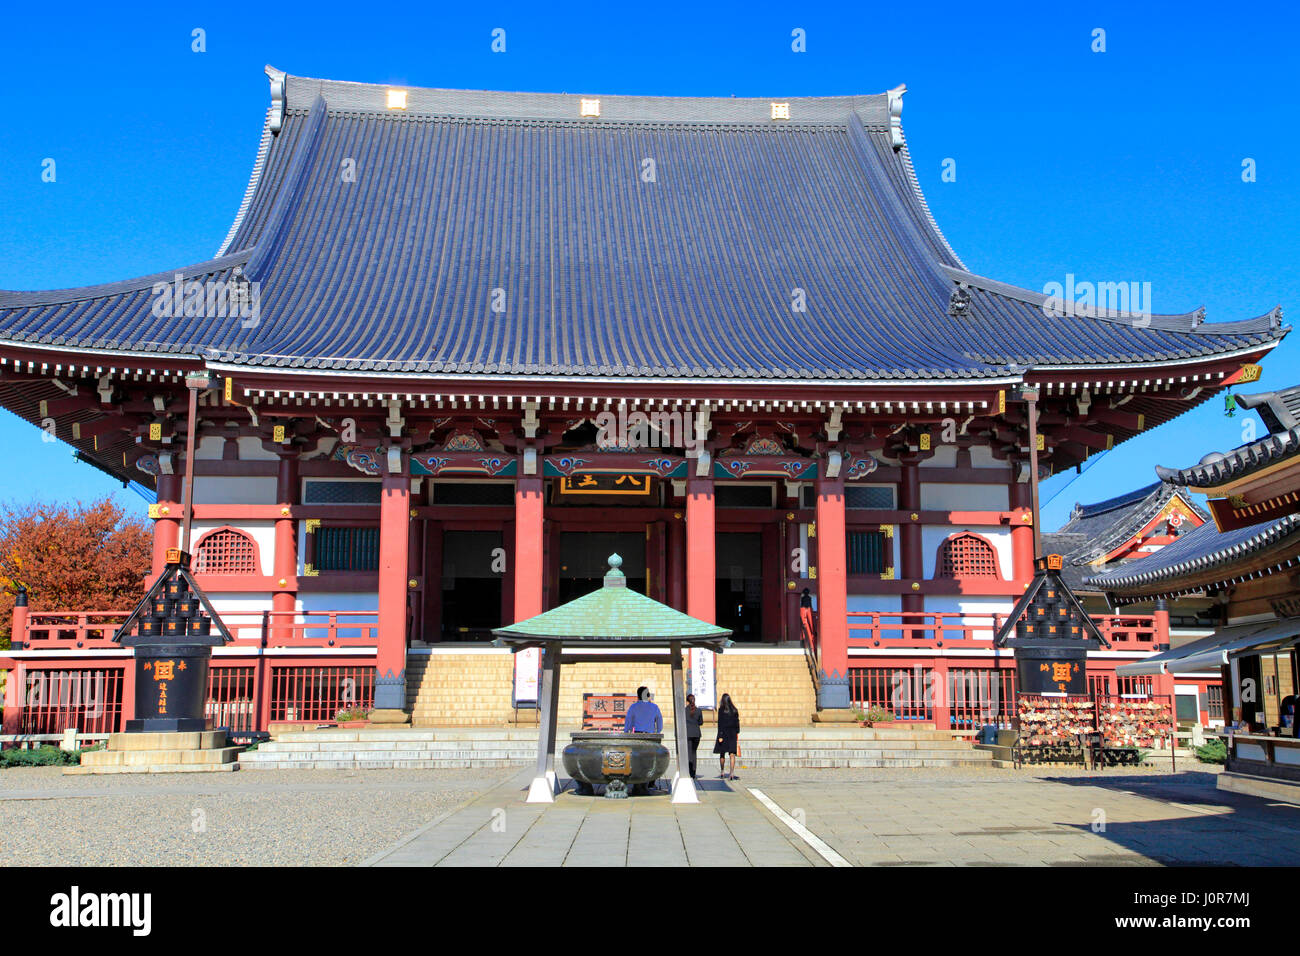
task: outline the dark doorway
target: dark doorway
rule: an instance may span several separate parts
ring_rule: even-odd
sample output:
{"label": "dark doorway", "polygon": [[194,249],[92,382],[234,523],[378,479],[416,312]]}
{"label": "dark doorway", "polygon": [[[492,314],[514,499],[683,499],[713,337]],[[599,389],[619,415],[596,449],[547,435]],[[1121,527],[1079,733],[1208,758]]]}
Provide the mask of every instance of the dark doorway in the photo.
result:
{"label": "dark doorway", "polygon": [[716,602],[717,625],[733,630],[732,641],[762,641],[762,616],[763,581],[762,574],[762,533],[728,532],[716,535]]}
{"label": "dark doorway", "polygon": [[646,537],[644,532],[576,532],[564,531],[560,533],[559,588],[553,607],[601,588],[608,566],[607,562],[610,555],[617,553],[623,560],[621,568],[627,580],[627,586],[642,594],[646,594]]}
{"label": "dark doorway", "polygon": [[470,640],[477,641],[491,639],[491,629],[503,626],[501,613],[505,558],[502,535],[500,531],[445,531],[443,539],[442,566],[442,641]]}

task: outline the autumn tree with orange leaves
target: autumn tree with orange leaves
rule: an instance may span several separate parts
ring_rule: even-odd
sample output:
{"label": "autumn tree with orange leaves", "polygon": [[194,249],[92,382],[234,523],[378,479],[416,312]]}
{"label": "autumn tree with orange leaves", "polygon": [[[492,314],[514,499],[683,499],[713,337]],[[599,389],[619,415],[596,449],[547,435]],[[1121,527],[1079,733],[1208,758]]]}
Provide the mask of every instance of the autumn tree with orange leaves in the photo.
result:
{"label": "autumn tree with orange leaves", "polygon": [[31,610],[119,610],[132,608],[143,596],[145,580],[152,567],[152,531],[142,518],[131,516],[109,498],[85,505],[35,503],[0,511],[0,648],[9,644],[15,595],[19,586],[27,587]]}

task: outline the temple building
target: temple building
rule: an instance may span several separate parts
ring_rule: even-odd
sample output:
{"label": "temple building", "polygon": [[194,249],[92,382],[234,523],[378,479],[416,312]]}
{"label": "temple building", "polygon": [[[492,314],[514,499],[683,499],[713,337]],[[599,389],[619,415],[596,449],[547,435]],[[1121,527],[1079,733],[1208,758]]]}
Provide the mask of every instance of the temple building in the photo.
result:
{"label": "temple building", "polygon": [[[598,588],[608,555],[621,554],[628,586],[733,633],[734,649],[691,665],[693,686],[730,689],[755,722],[806,723],[812,713],[880,703],[907,719],[960,727],[978,717],[919,693],[931,685],[991,678],[1006,693],[1014,672],[991,638],[1033,575],[1038,483],[1259,375],[1258,363],[1286,335],[1280,312],[1210,323],[1201,310],[1159,316],[1061,302],[970,271],[946,241],[923,198],[900,123],[904,88],[874,95],[769,99],[607,96],[414,89],[296,77],[268,68],[272,96],[250,180],[228,234],[208,261],[86,289],[0,293],[0,403],[117,477],[154,487],[155,575],[180,537],[183,475],[194,474],[194,570],[236,639],[213,658],[210,712],[228,727],[330,719],[343,704],[409,714],[416,723],[499,721],[536,701],[536,674],[520,673],[489,633]],[[0,659],[26,689],[57,669],[99,675],[112,721],[132,698],[110,615],[47,607],[35,592],[15,615],[14,650]],[[1167,609],[1101,621],[1112,648],[1092,655],[1098,681],[1168,645]],[[570,681],[567,693],[632,689],[638,681],[613,669]],[[1123,541],[1104,540],[1104,561],[1132,556]],[[194,421],[189,421],[187,381],[203,380]],[[6,725],[28,712],[12,688]],[[194,461],[183,456],[189,428],[197,430]]]}
{"label": "temple building", "polygon": [[1144,602],[1196,599],[1209,603],[1218,626],[1211,634],[1137,662],[1127,662],[1117,669],[1131,680],[1170,675],[1179,682],[1217,671],[1227,692],[1225,719],[1230,732],[1227,767],[1218,786],[1264,796],[1295,793],[1300,786],[1300,741],[1296,741],[1297,647],[1300,643],[1300,599],[1295,588],[1300,561],[1300,427],[1295,413],[1300,404],[1300,385],[1279,391],[1235,396],[1235,404],[1257,412],[1268,434],[1227,452],[1209,452],[1197,464],[1183,468],[1157,467],[1157,474],[1170,488],[1191,489],[1212,496],[1207,503],[1213,518],[1150,558],[1087,578],[1085,584],[1106,594],[1112,605],[1121,608]]}
{"label": "temple building", "polygon": [[[1104,617],[1112,611],[1104,592],[1087,582],[1089,578],[1145,560],[1209,521],[1209,514],[1187,489],[1160,481],[1093,504],[1076,503],[1067,522],[1057,531],[1041,535],[1043,552],[1063,555],[1061,578],[1091,614]],[[1179,721],[1208,727],[1223,726],[1223,688],[1216,668],[1204,673],[1183,675],[1173,687],[1175,712]],[[1169,619],[1169,647],[1173,649],[1211,634],[1218,622],[1217,604],[1203,595],[1184,595],[1166,602]],[[1125,606],[1127,613],[1153,614],[1156,609],[1154,600]],[[1132,678],[1124,684],[1132,687]]]}

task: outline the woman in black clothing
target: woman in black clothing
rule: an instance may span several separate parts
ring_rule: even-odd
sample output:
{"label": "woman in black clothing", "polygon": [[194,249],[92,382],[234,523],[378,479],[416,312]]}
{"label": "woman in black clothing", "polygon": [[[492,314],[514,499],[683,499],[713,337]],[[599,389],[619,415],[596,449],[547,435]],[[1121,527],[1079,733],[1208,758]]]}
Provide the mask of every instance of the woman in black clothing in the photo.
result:
{"label": "woman in black clothing", "polygon": [[[736,780],[734,772],[736,756],[738,752],[738,736],[740,728],[739,712],[732,701],[729,694],[723,694],[718,709],[718,737],[713,751],[720,756],[720,777]],[[730,775],[726,770],[726,757],[729,753],[731,757]]]}

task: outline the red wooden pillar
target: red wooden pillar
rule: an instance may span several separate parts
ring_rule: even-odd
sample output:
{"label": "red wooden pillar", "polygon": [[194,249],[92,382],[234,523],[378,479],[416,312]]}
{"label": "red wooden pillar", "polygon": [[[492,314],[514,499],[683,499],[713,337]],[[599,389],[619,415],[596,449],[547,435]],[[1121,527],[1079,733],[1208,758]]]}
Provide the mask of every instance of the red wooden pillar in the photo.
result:
{"label": "red wooden pillar", "polygon": [[819,708],[846,708],[850,706],[847,642],[848,638],[847,603],[847,565],[844,484],[842,479],[821,479],[816,482],[818,632],[820,647],[821,671]]}
{"label": "red wooden pillar", "polygon": [[949,673],[947,659],[942,657],[935,657],[933,664],[930,692],[932,696],[932,708],[935,728],[939,730],[949,730],[951,726],[950,708],[951,710]]}
{"label": "red wooden pillar", "polygon": [[667,540],[667,553],[665,562],[667,579],[667,602],[671,607],[684,612],[686,608],[685,589],[685,566],[686,560],[685,537],[685,526],[681,512],[675,512],[667,524],[666,532]]}
{"label": "red wooden pillar", "polygon": [[164,571],[166,550],[179,547],[179,533],[181,514],[181,475],[159,475],[157,479],[157,503],[159,512],[166,508],[167,516],[155,520],[150,584]]}
{"label": "red wooden pillar", "polygon": [[[423,619],[424,641],[439,642],[442,636],[442,596],[443,540],[444,530],[441,522],[426,520],[424,571],[424,608]],[[503,611],[509,597],[508,587],[504,587],[502,623],[508,622],[511,618]],[[507,564],[507,586],[509,581],[509,564]]]}
{"label": "red wooden pillar", "polygon": [[690,478],[687,483],[686,524],[686,613],[709,623],[716,623],[716,531],[714,489],[712,478]]}
{"label": "red wooden pillar", "polygon": [[[899,532],[901,579],[910,582],[920,581],[924,576],[924,561],[922,551],[922,527],[919,522],[912,522],[905,516]],[[901,478],[899,486],[899,509],[909,515],[920,511],[920,477],[918,463],[914,462],[901,462]],[[902,596],[901,610],[907,612],[919,612],[924,610],[924,595],[907,593]]]}
{"label": "red wooden pillar", "polygon": [[277,613],[272,616],[270,635],[272,645],[288,645],[292,636],[293,613],[296,609],[296,582],[298,554],[296,521],[285,513],[299,502],[298,460],[295,454],[280,456],[278,469],[276,502],[282,512],[275,522],[274,555],[272,572],[275,590],[272,595],[272,610]]}
{"label": "red wooden pillar", "polygon": [[3,702],[3,717],[0,723],[0,731],[7,735],[20,733],[20,721],[24,706],[26,675],[24,664],[21,660],[16,660],[6,679],[5,698]]}
{"label": "red wooden pillar", "polygon": [[542,613],[544,596],[544,481],[538,477],[522,477],[517,480],[515,494],[514,600],[513,613],[516,622]]}
{"label": "red wooden pillar", "polygon": [[784,579],[781,546],[781,525],[770,521],[762,528],[762,586],[763,602],[761,618],[763,641],[773,643],[783,640],[784,622]]}
{"label": "red wooden pillar", "polygon": [[426,571],[424,563],[424,533],[426,525],[425,520],[415,521],[414,509],[409,511],[412,522],[408,539],[408,573],[409,577],[407,597],[409,622],[408,633],[411,641],[424,640],[424,620],[423,607],[424,589],[426,585]]}
{"label": "red wooden pillar", "polygon": [[[1034,573],[1034,551],[1031,493],[1029,484],[1016,482],[1011,485],[1011,507],[1016,513],[1011,522],[1011,535],[1013,562],[1012,576],[1017,590],[1023,590],[1032,578]],[[1020,518],[1024,514],[1031,514],[1031,520],[1027,523]]]}
{"label": "red wooden pillar", "polygon": [[375,707],[376,711],[404,711],[406,706],[406,686],[407,618],[409,581],[410,479],[404,474],[387,474],[383,477],[380,516],[380,547],[378,585],[378,645]]}
{"label": "red wooden pillar", "polygon": [[125,728],[127,720],[135,720],[136,685],[137,669],[134,663],[134,650],[122,668],[122,693],[119,721],[116,729],[120,731]]}

